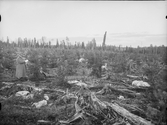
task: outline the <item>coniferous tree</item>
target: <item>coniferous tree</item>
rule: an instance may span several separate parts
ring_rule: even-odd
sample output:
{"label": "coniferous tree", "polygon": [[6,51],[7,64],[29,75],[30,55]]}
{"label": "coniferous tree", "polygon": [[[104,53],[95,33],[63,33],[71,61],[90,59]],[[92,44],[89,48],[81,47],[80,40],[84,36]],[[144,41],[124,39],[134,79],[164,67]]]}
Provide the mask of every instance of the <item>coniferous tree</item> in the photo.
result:
{"label": "coniferous tree", "polygon": [[20,44],[22,44],[22,40],[20,36],[18,39],[18,47],[19,47],[23,46]]}
{"label": "coniferous tree", "polygon": [[36,47],[39,48],[39,42],[37,40],[36,45]]}
{"label": "coniferous tree", "polygon": [[24,38],[23,45],[23,47],[27,47],[27,38]]}
{"label": "coniferous tree", "polygon": [[58,49],[59,46],[59,42],[57,38],[56,48],[57,47]]}
{"label": "coniferous tree", "polygon": [[6,45],[7,47],[10,46],[9,41],[9,37],[7,35],[7,40]]}
{"label": "coniferous tree", "polygon": [[85,46],[83,41],[82,44],[82,48],[85,49]]}
{"label": "coniferous tree", "polygon": [[95,38],[93,38],[92,42],[93,46],[92,44],[92,49],[95,49],[96,47],[96,42]]}
{"label": "coniferous tree", "polygon": [[66,42],[69,42],[69,38],[67,36],[66,38]]}
{"label": "coniferous tree", "polygon": [[37,46],[35,45],[37,45],[35,36],[34,38],[34,45],[35,49]]}
{"label": "coniferous tree", "polygon": [[49,40],[49,48],[51,48],[51,42]]}

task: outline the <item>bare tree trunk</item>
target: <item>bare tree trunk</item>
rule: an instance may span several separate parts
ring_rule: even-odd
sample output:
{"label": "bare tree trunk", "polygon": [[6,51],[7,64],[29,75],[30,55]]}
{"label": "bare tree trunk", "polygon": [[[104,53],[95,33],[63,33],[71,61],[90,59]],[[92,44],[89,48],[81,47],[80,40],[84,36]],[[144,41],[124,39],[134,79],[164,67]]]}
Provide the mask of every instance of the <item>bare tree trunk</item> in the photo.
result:
{"label": "bare tree trunk", "polygon": [[105,45],[106,37],[107,31],[106,31],[104,35],[103,40],[102,47],[104,51]]}

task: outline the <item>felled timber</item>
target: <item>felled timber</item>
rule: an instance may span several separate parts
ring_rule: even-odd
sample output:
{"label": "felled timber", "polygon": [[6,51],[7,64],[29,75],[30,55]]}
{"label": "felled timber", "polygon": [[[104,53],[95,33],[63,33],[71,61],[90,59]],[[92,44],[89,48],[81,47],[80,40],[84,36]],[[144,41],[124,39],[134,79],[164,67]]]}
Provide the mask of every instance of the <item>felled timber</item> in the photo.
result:
{"label": "felled timber", "polygon": [[152,91],[154,89],[151,87],[130,87],[127,89],[132,90],[137,92],[141,92]]}
{"label": "felled timber", "polygon": [[105,85],[107,86],[103,87],[103,89],[96,93],[99,94],[112,93],[116,93],[128,96],[128,97],[132,97],[133,98],[139,95],[135,92],[127,89],[116,89],[110,85]]}
{"label": "felled timber", "polygon": [[[65,121],[62,120],[58,122],[65,124],[70,124],[74,122],[77,122],[79,119],[86,122],[88,124],[101,124],[105,123],[110,124],[117,124],[115,123],[121,124],[119,123],[126,124],[134,124],[147,125],[151,125],[153,124],[149,121],[148,121],[141,117],[134,114],[133,114],[124,108],[119,105],[115,103],[111,103],[99,100],[96,96],[96,94],[95,92],[91,92],[88,88],[81,88],[76,94],[75,109],[76,113],[69,119]],[[91,120],[94,119],[93,121]]]}
{"label": "felled timber", "polygon": [[146,117],[146,112],[138,107],[137,105],[133,104],[127,104],[121,103],[117,101],[115,101],[117,104],[126,109],[132,113],[135,114]]}
{"label": "felled timber", "polygon": [[115,103],[111,103],[105,102],[105,104],[109,106],[122,116],[125,117],[131,121],[135,124],[140,125],[153,125],[151,122],[144,119],[140,117],[129,112],[129,111]]}
{"label": "felled timber", "polygon": [[38,120],[37,123],[37,125],[53,125],[54,123],[50,121],[42,120]]}
{"label": "felled timber", "polygon": [[89,87],[89,90],[94,91],[100,90],[105,86],[103,85],[99,85],[97,86]]}
{"label": "felled timber", "polygon": [[31,110],[32,108],[27,106],[15,105],[12,106],[23,109],[27,109]]}
{"label": "felled timber", "polygon": [[43,88],[43,91],[46,92],[58,92],[60,94],[65,94],[65,91],[59,89],[55,89]]}
{"label": "felled timber", "polygon": [[94,97],[93,101],[95,101],[99,103],[99,105],[101,105],[103,107],[107,107],[108,106],[115,110],[117,113],[124,117],[126,117],[126,119],[128,119],[135,124],[146,125],[152,125],[152,123],[151,122],[144,119],[140,117],[129,112],[129,111],[115,103],[111,103],[105,102],[100,101],[95,95],[94,93],[93,97]]}
{"label": "felled timber", "polygon": [[135,79],[142,77],[140,76],[128,75],[127,76],[127,77]]}

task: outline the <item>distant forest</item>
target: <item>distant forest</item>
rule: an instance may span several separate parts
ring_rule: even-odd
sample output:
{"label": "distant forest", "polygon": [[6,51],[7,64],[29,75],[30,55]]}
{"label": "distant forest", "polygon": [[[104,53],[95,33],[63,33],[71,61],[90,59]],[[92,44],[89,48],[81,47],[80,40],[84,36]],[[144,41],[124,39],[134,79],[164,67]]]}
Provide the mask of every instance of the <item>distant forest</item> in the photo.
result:
{"label": "distant forest", "polygon": [[96,50],[111,51],[116,52],[120,51],[133,53],[150,54],[158,54],[162,55],[167,54],[167,47],[163,45],[161,46],[153,46],[152,44],[148,47],[142,47],[138,46],[137,48],[127,46],[125,47],[118,46],[108,45],[105,44],[105,40],[104,39],[102,45],[97,46],[95,38],[90,41],[87,41],[89,42],[85,44],[84,42],[75,42],[75,44],[73,45],[69,42],[69,38],[67,37],[66,36],[66,40],[58,41],[58,38],[56,44],[57,45],[52,45],[51,41],[47,42],[43,39],[45,38],[42,38],[42,42],[37,41],[36,38],[29,40],[31,39],[23,38],[25,39],[18,38],[18,42],[17,43],[13,41],[14,42],[9,42],[9,38],[7,36],[7,40],[5,41],[0,40],[0,46],[3,47],[11,47],[28,48],[54,48],[71,49],[79,49]]}

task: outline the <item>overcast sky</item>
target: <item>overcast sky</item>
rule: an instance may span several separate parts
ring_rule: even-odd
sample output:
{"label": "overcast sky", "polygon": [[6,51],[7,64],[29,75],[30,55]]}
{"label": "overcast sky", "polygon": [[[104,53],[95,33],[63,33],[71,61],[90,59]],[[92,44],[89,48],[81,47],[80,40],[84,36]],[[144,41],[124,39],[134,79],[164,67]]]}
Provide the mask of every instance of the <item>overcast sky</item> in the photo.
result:
{"label": "overcast sky", "polygon": [[129,2],[125,1],[116,2],[116,1],[111,2],[109,1],[95,1],[91,2],[87,1],[66,1],[62,2],[58,1],[22,1],[0,1],[0,13],[2,19],[0,25],[0,37],[5,39],[8,35],[10,39],[14,39],[19,37],[38,38],[45,36],[50,38],[54,38],[65,37],[67,36],[75,41],[75,37],[82,37],[81,41],[87,40],[86,37],[90,39],[94,37],[101,42],[103,36],[106,30],[107,32],[107,44],[111,43],[117,45],[118,43],[124,45],[128,44],[133,46],[134,41],[139,41],[134,44],[140,43],[143,47],[146,44],[150,45],[151,40],[145,43],[148,39],[148,37],[153,40],[153,44],[156,45],[162,44],[167,45],[166,40],[167,28],[167,21],[165,18],[167,10],[167,6],[166,1],[150,1],[152,2],[146,1],[145,2],[139,1],[140,2],[133,1]]}

